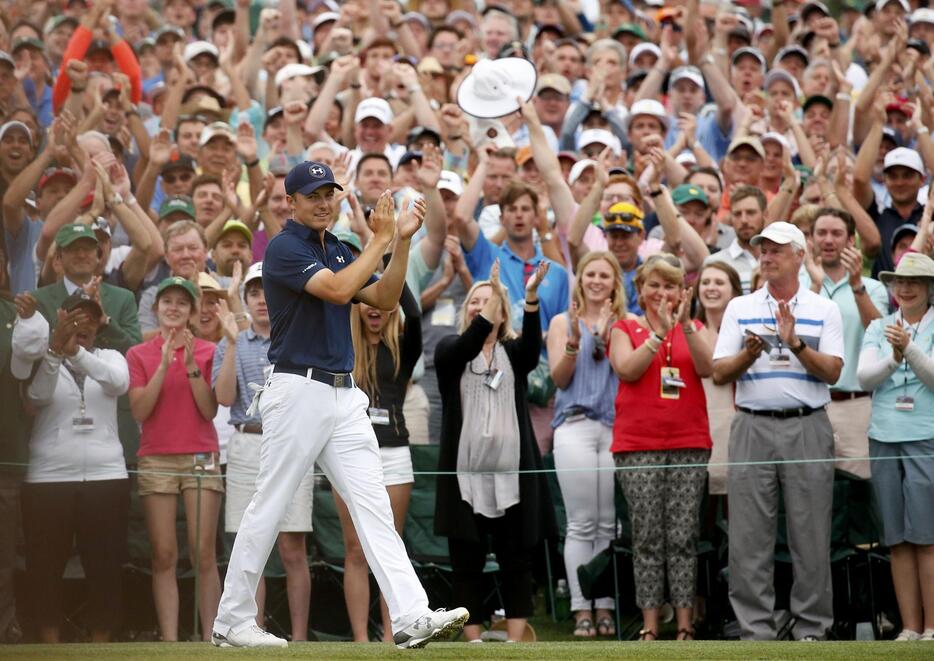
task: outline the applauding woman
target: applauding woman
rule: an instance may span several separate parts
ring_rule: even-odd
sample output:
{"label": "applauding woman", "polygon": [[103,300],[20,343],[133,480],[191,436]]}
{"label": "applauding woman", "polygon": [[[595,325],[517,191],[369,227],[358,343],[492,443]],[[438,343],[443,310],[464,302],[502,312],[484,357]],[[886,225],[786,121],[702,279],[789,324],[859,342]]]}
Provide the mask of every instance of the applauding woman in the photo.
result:
{"label": "applauding woman", "polygon": [[575,620],[574,636],[615,635],[615,627],[611,612],[615,605],[612,598],[596,599],[597,617],[595,629],[590,602],[583,597],[576,570],[608,547],[615,535],[616,523],[613,478],[613,457],[609,450],[613,440],[614,398],[618,380],[606,356],[606,347],[610,328],[615,320],[626,316],[626,304],[618,262],[610,252],[596,251],[587,254],[578,265],[571,309],[553,318],[548,335],[548,354],[552,378],[557,388],[553,425],[555,429],[554,456],[558,479],[568,518],[564,552],[566,568]]}
{"label": "applauding woman", "polygon": [[526,286],[522,335],[518,339],[511,329],[509,296],[500,283],[498,260],[491,269],[490,280],[476,282],[468,293],[462,311],[461,334],[445,337],[436,348],[435,359],[443,408],[439,470],[448,473],[438,477],[434,533],[449,538],[454,598],[470,610],[470,619],[464,630],[467,640],[479,640],[486,592],[483,578],[488,536],[492,536],[493,548],[501,569],[500,585],[505,609],[509,641],[520,640],[533,609],[532,553],[540,543],[557,532],[551,501],[526,403],[527,375],[537,366],[542,342],[537,291],[548,269],[548,261],[542,260]]}
{"label": "applauding woman", "polygon": [[907,253],[899,262],[895,272],[880,272],[880,280],[888,285],[900,310],[871,322],[865,333],[858,369],[860,388],[873,391],[869,438],[869,447],[872,464],[871,481],[883,522],[883,542],[891,550],[891,570],[903,628],[896,640],[934,639],[934,458],[934,376],[934,310],[934,260],[920,253]]}
{"label": "applauding woman", "polygon": [[[203,639],[209,638],[220,595],[220,586],[215,553],[215,536],[223,487],[218,464],[218,438],[213,422],[218,407],[210,382],[215,345],[194,337],[188,327],[195,317],[200,292],[190,280],[177,276],[164,279],[158,286],[154,308],[160,331],[150,340],[130,349],[127,355],[130,377],[129,395],[133,416],[143,425],[139,453],[139,491],[142,498],[152,552],[152,581],[157,616],[163,641],[176,641],[178,634],[178,610],[176,516],[178,494],[185,500],[188,538],[192,566],[197,565],[200,573],[200,613]],[[198,487],[201,489],[200,538],[196,536]]]}
{"label": "applauding woman", "polygon": [[711,443],[702,378],[712,373],[713,334],[701,324],[690,319],[690,292],[684,288],[684,271],[678,258],[665,253],[651,256],[638,270],[635,281],[644,318],[617,321],[611,332],[610,361],[619,378],[613,446],[619,479],[628,504],[632,527],[636,600],[643,613],[642,641],[658,638],[658,609],[665,602],[664,595],[666,565],[671,604],[676,608],[679,641],[694,639],[692,626],[696,576],[696,546],[699,528],[699,511]]}

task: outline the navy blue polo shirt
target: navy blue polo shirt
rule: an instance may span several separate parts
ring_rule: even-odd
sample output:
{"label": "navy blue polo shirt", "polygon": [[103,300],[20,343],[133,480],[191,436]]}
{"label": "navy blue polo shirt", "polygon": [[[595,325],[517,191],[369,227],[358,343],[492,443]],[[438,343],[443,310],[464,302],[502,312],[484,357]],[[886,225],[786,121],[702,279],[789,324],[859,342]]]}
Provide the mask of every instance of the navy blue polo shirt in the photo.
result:
{"label": "navy blue polo shirt", "polygon": [[[354,258],[349,248],[328,231],[324,232],[324,247],[317,232],[290,219],[279,233],[268,243],[263,262],[263,287],[271,321],[271,339],[268,355],[270,363],[305,369],[311,367],[334,372],[351,372],[354,366],[354,352],[351,338],[350,319],[351,304],[335,305],[311,295],[304,290],[307,281],[321,270],[326,269],[336,272],[350,265]],[[371,276],[365,287],[377,280],[376,276]]]}

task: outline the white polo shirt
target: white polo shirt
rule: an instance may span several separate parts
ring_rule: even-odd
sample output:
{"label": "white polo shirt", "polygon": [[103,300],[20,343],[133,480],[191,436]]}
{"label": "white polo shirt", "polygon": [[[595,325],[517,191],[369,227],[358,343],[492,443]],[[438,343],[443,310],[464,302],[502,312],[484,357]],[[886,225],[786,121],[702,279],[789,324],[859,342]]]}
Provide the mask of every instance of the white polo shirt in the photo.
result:
{"label": "white polo shirt", "polygon": [[738,241],[735,237],[732,242],[726,248],[711,255],[705,259],[704,264],[705,265],[711,262],[723,262],[734,268],[740,277],[742,292],[749,294],[753,270],[758,266],[758,259],[750,252],[739,245]]}
{"label": "white polo shirt", "polygon": [[[713,358],[715,360],[735,355],[743,348],[747,329],[764,338],[770,345],[736,383],[736,406],[757,410],[772,410],[802,407],[820,408],[830,402],[830,393],[828,385],[809,373],[787,346],[780,346],[775,317],[778,307],[776,299],[764,287],[758,291],[732,299],[726,308]],[[795,329],[797,336],[811,348],[823,353],[845,359],[845,352],[841,314],[839,308],[835,303],[801,286],[789,304],[796,321]],[[788,358],[789,365],[775,365],[774,358],[779,352]]]}

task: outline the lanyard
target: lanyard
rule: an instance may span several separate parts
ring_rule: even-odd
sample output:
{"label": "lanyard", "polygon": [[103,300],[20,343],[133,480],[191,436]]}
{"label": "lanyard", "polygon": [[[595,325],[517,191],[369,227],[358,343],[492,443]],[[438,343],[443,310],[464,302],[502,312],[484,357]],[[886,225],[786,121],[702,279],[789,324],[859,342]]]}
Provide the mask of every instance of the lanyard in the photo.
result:
{"label": "lanyard", "polygon": [[[665,336],[663,339],[663,345],[665,349],[665,361],[668,367],[671,367],[672,357],[672,336],[674,328],[672,328]],[[645,320],[652,332],[658,337],[661,337],[656,331],[646,315]]]}
{"label": "lanyard", "polygon": [[[901,320],[904,327],[911,331],[909,341],[910,342],[915,340],[919,331],[923,318],[919,320],[917,324],[912,327],[904,318],[903,314],[900,313]],[[908,364],[907,357],[903,352],[903,365],[904,369],[903,378],[903,395],[907,397],[907,380]]]}
{"label": "lanyard", "polygon": [[[769,311],[770,317],[775,323],[775,327],[770,327],[764,323],[763,326],[768,330],[775,333],[777,344],[778,342],[778,353],[781,354],[783,349],[783,342],[777,327],[777,320],[771,304],[771,295],[766,296],[766,301]],[[790,311],[793,316],[793,314],[797,304],[797,296],[791,301],[791,307]]]}
{"label": "lanyard", "polygon": [[86,412],[86,407],[84,387],[85,383],[86,375],[77,371],[66,361],[65,366],[66,368],[72,376],[79,390],[80,398],[80,411],[81,417],[84,417]]}

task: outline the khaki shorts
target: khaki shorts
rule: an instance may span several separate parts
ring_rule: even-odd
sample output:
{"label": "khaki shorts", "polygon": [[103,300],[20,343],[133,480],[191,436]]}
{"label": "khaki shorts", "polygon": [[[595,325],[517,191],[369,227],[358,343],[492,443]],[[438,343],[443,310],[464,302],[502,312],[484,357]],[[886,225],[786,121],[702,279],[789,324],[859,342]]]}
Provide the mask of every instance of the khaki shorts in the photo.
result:
{"label": "khaki shorts", "polygon": [[[199,481],[194,472],[194,454],[178,454],[176,455],[151,455],[139,457],[138,465],[139,473],[138,478],[139,496],[160,494],[177,495],[185,490],[197,488]],[[218,461],[218,454],[214,453],[214,468],[203,472],[206,477],[201,479],[201,489],[223,493],[224,486]]]}

